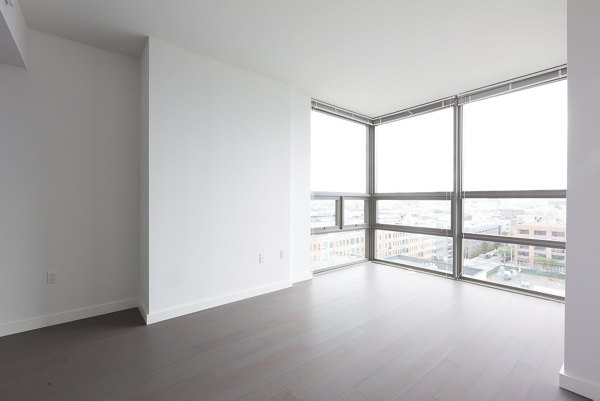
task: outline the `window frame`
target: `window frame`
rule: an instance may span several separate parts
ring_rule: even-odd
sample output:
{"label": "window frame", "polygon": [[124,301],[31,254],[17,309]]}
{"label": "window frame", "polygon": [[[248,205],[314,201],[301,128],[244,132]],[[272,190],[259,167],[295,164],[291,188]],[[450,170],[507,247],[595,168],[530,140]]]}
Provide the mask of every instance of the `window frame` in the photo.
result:
{"label": "window frame", "polygon": [[[457,243],[454,239],[456,228],[455,216],[456,212],[455,196],[456,188],[456,177],[454,177],[454,190],[446,192],[407,192],[385,193],[373,193],[372,198],[372,235],[373,251],[371,255],[371,260],[375,262],[447,277],[455,278],[456,266],[457,262],[455,256],[457,249]],[[376,245],[375,230],[402,232],[434,236],[449,237],[453,238],[453,267],[452,272],[444,272],[392,261],[377,258],[375,253]],[[451,205],[451,225],[450,229],[433,228],[401,225],[393,225],[376,223],[376,203],[380,200],[441,200],[450,201]],[[455,102],[450,99],[442,100],[439,104],[421,106],[415,111],[410,111],[406,113],[401,112],[397,117],[392,116],[380,118],[375,126],[400,120],[401,119],[412,118],[424,114],[438,111],[449,108],[454,107]],[[453,137],[453,141],[456,142],[456,108],[454,108]],[[375,130],[374,128],[372,143],[374,148],[376,140]],[[372,173],[373,181],[375,176],[375,163],[373,163],[373,169]],[[455,170],[456,157],[453,164]],[[455,151],[457,145],[454,143]],[[373,157],[376,157],[374,153],[373,148]]]}
{"label": "window frame", "polygon": [[[321,233],[350,231],[358,229],[366,229],[365,260],[449,277],[453,279],[554,300],[563,301],[565,297],[542,292],[474,279],[463,275],[464,260],[463,249],[463,241],[470,240],[497,242],[506,244],[550,248],[566,251],[566,241],[545,238],[526,238],[513,236],[467,233],[463,233],[463,203],[464,199],[517,198],[547,198],[566,199],[566,189],[545,190],[485,191],[463,191],[463,106],[468,103],[478,101],[567,79],[567,65],[563,65],[510,80],[377,117],[371,118],[316,100],[312,101],[312,109],[365,124],[368,129],[367,146],[367,186],[365,194],[312,192],[313,199],[319,199],[323,197],[333,197],[339,200],[339,223],[336,227],[312,230],[313,236]],[[375,193],[375,126],[436,111],[446,108],[453,108],[454,119],[453,124],[453,192]],[[375,258],[375,230],[394,231],[439,236],[453,237],[453,273],[449,274],[388,261]],[[382,224],[376,223],[376,205],[378,200],[449,200],[451,204],[451,229],[446,229]],[[343,199],[365,199],[366,203],[365,217],[368,224],[343,226]]]}
{"label": "window frame", "polygon": [[[461,147],[458,157],[460,165],[455,173],[455,180],[456,175],[460,175],[458,181],[462,184],[462,133],[463,105],[471,101],[485,100],[491,97],[500,96],[519,90],[524,90],[541,85],[550,84],[567,79],[566,68],[560,67],[539,76],[543,77],[551,75],[550,79],[541,80],[535,76],[513,81],[504,86],[506,90],[473,99],[471,94],[467,100],[457,102],[457,115],[459,120],[455,134]],[[459,193],[459,203],[462,210],[463,199],[508,199],[512,198],[531,199],[567,199],[566,189],[540,190],[514,190],[492,191],[463,191],[461,186]],[[537,238],[528,238],[512,236],[466,233],[462,231],[464,221],[460,219],[457,236],[465,240],[473,240],[504,243],[512,245],[522,245],[561,249],[566,250],[566,242]],[[518,292],[545,298],[564,301],[564,296],[547,293],[524,288],[519,288],[501,284],[488,282],[463,275],[464,257],[461,250],[460,262],[457,267],[456,278],[465,281],[502,289],[514,292]],[[533,237],[537,236],[531,233],[535,229],[528,229]],[[523,85],[530,81],[532,85]]]}
{"label": "window frame", "polygon": [[[364,167],[366,172],[366,186],[364,192],[337,192],[311,191],[311,200],[336,200],[336,222],[335,226],[311,228],[311,236],[352,231],[365,231],[365,258],[347,263],[338,264],[333,266],[313,270],[313,273],[317,273],[331,270],[365,262],[370,260],[369,256],[371,251],[370,214],[371,216],[371,177],[370,173],[371,169],[371,124],[369,119],[356,113],[346,112],[342,109],[312,100],[312,110],[331,116],[333,118],[339,118],[365,125],[366,144],[365,148],[366,162]],[[363,200],[365,203],[365,223],[361,224],[345,224],[344,219],[344,209],[346,200]]]}
{"label": "window frame", "polygon": [[[333,226],[311,228],[311,234],[314,235],[339,232],[348,231],[352,231],[369,228],[369,210],[370,196],[363,194],[349,194],[333,193],[313,192],[311,200],[336,200],[336,206],[335,211],[336,215],[335,219],[337,223]],[[365,223],[361,224],[345,224],[344,219],[344,208],[346,200],[361,200],[365,202]]]}

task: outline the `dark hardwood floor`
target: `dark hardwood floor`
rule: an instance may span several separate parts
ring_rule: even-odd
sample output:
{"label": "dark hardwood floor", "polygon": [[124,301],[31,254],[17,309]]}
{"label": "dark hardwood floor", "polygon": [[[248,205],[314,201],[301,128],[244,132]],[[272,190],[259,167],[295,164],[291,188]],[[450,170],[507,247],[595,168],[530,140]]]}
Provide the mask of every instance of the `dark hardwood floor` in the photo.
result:
{"label": "dark hardwood floor", "polygon": [[558,372],[562,364],[564,305],[558,303],[380,265],[366,264],[314,277],[314,281],[297,284],[292,288],[148,326],[144,325],[137,310],[130,310],[0,338],[0,400],[56,401],[81,400],[247,400],[291,401],[302,400],[439,400],[475,401],[488,400],[581,400],[585,399],[558,387]]}

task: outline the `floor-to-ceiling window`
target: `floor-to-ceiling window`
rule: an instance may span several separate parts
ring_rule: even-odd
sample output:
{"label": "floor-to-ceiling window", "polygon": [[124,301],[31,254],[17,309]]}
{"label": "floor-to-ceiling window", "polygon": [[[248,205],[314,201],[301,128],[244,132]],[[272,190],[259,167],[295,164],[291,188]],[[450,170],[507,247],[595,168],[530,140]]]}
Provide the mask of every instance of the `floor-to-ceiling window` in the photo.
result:
{"label": "floor-to-ceiling window", "polygon": [[451,199],[453,190],[453,108],[446,108],[437,111],[376,126],[375,131],[375,193],[373,197],[375,204],[375,245],[374,259],[452,274],[453,256]]}
{"label": "floor-to-ceiling window", "polygon": [[566,231],[567,81],[563,80],[528,89],[465,104],[462,111],[463,159],[463,275],[468,278],[563,296],[566,270]]}
{"label": "floor-to-ceiling window", "polygon": [[567,118],[566,68],[560,67],[376,118],[360,124],[313,110],[312,141],[312,181],[313,185],[311,263],[316,270],[367,258],[376,261],[419,269],[496,286],[508,286],[522,291],[563,297],[566,272],[566,172]]}
{"label": "floor-to-ceiling window", "polygon": [[310,256],[311,270],[316,271],[326,269],[366,259],[368,242],[366,231],[368,224],[368,171],[367,167],[368,127],[364,124],[314,110],[311,115],[311,188],[312,192],[311,215],[311,224],[312,234],[310,248]]}

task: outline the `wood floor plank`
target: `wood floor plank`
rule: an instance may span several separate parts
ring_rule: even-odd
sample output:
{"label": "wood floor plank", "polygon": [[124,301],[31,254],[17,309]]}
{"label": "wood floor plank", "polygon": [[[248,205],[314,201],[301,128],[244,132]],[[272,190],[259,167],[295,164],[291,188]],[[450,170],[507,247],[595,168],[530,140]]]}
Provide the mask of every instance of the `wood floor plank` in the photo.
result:
{"label": "wood floor plank", "polygon": [[527,365],[521,363],[517,363],[512,370],[494,398],[497,401],[528,401],[528,392],[537,374],[537,370]]}
{"label": "wood floor plank", "polygon": [[516,401],[581,400],[585,398],[558,388],[558,373],[563,359],[564,305],[557,303],[381,265],[367,263],[321,275],[287,289],[147,326],[135,309],[0,338],[0,401],[138,401],[290,401],[505,400]]}
{"label": "wood floor plank", "polygon": [[454,371],[456,371],[457,365],[447,360],[442,360],[438,364],[419,380],[399,398],[396,399],[400,401],[417,400],[428,400],[433,399],[434,394],[438,392],[439,388],[451,379]]}
{"label": "wood floor plank", "polygon": [[351,389],[340,395],[332,399],[332,401],[367,401],[367,398],[361,393],[357,390],[353,388],[351,388]]}

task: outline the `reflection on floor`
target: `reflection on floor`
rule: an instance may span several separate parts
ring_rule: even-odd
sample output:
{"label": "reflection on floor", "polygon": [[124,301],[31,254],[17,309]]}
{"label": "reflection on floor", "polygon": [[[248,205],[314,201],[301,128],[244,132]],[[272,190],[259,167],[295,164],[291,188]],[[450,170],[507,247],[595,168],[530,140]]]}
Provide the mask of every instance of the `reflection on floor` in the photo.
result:
{"label": "reflection on floor", "polygon": [[260,400],[461,400],[580,400],[584,398],[558,388],[558,372],[562,363],[564,305],[558,303],[381,265],[367,263],[321,275],[288,289],[144,327],[138,311],[131,310],[11,336],[0,338],[0,400],[6,400]]}

